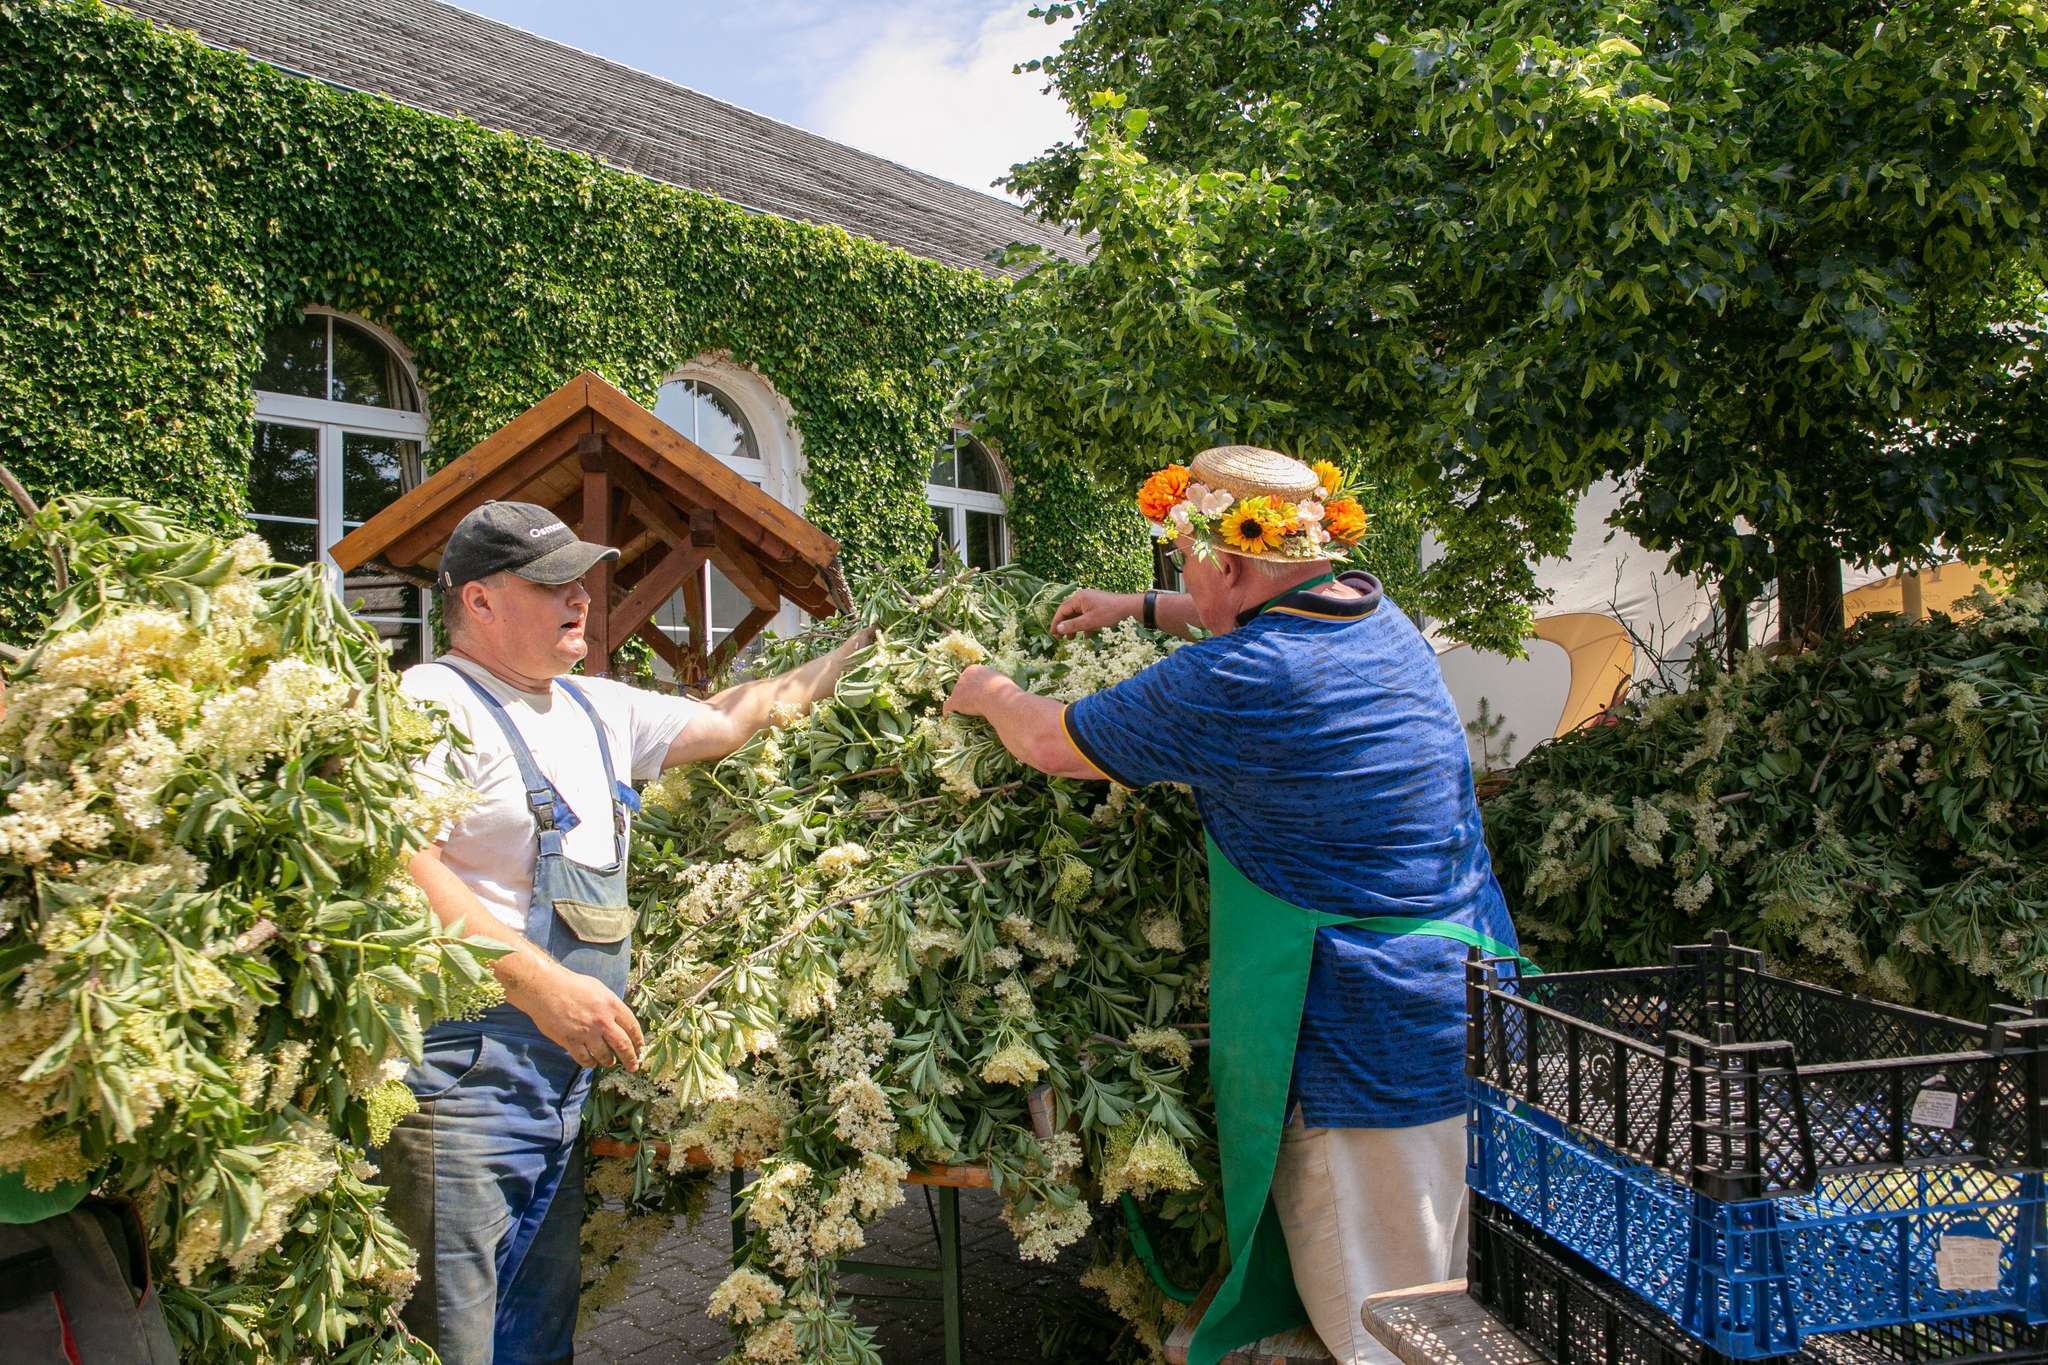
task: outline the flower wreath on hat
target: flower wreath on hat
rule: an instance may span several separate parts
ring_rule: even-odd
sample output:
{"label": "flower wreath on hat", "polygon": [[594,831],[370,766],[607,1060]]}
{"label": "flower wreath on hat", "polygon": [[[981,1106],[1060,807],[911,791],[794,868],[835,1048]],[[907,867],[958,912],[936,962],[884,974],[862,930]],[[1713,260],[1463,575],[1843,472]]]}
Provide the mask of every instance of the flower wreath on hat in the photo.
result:
{"label": "flower wreath on hat", "polygon": [[1199,557],[1220,549],[1248,556],[1298,560],[1342,559],[1367,531],[1368,516],[1355,498],[1345,495],[1348,474],[1329,460],[1312,464],[1319,485],[1312,495],[1292,502],[1272,495],[1243,496],[1193,480],[1189,467],[1175,463],[1150,475],[1138,494],[1138,506],[1160,539],[1189,535]]}

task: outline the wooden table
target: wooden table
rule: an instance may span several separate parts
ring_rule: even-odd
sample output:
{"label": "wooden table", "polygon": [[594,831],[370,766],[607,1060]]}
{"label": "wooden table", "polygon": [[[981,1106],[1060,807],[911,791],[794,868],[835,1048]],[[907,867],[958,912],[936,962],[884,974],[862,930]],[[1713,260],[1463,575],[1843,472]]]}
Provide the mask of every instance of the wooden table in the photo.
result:
{"label": "wooden table", "polygon": [[1468,1295],[1464,1278],[1380,1293],[1367,1298],[1361,1312],[1366,1328],[1406,1365],[1543,1365],[1545,1359],[1504,1323]]}

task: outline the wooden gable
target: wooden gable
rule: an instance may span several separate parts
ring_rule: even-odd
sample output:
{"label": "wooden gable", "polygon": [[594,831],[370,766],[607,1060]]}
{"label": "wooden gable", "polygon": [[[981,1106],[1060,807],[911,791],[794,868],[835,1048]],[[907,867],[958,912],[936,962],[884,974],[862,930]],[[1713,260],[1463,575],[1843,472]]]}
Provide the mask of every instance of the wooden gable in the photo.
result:
{"label": "wooden gable", "polygon": [[[448,536],[464,516],[487,500],[525,501],[547,507],[591,541],[620,548],[620,559],[597,566],[585,581],[591,593],[586,671],[608,674],[614,651],[634,635],[648,642],[687,687],[701,688],[773,619],[785,599],[822,618],[851,608],[834,540],[743,478],[594,373],[585,371],[458,457],[341,540],[330,552],[345,574],[369,566],[430,582]],[[704,565],[715,565],[745,594],[753,609],[714,652],[709,647]],[[657,609],[680,591],[690,626],[689,644],[678,645],[652,623]]]}

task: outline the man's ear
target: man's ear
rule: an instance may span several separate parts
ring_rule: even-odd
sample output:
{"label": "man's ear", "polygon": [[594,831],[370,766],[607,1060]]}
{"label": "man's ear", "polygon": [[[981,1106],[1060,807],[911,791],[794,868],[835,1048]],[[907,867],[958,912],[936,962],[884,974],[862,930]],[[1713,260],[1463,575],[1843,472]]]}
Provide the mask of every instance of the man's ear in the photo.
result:
{"label": "man's ear", "polygon": [[464,607],[471,618],[477,620],[490,619],[489,598],[489,590],[480,579],[463,584],[459,591]]}

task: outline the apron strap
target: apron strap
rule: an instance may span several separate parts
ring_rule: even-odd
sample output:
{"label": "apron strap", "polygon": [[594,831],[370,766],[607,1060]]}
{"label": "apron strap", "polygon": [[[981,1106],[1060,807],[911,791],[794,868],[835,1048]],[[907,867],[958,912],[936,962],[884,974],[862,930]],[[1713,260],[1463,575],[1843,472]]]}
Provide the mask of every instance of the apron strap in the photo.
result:
{"label": "apron strap", "polygon": [[1417,935],[1445,938],[1479,949],[1490,957],[1513,959],[1524,975],[1540,975],[1542,970],[1530,959],[1498,940],[1462,924],[1428,919],[1390,916],[1368,916],[1340,919],[1326,917],[1324,927],[1356,927],[1394,937]]}

